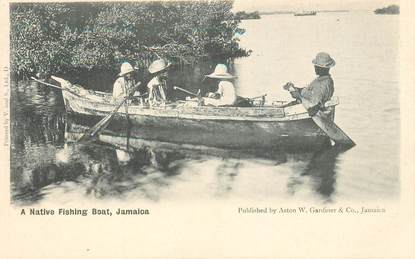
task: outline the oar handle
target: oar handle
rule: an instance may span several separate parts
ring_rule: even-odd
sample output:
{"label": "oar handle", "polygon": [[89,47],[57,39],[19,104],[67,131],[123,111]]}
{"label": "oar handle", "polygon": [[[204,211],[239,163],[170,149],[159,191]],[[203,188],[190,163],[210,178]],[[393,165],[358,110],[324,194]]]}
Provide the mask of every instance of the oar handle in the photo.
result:
{"label": "oar handle", "polygon": [[64,89],[63,88],[56,85],[55,85],[41,81],[42,80],[39,80],[36,78],[32,76],[31,79],[39,83],[49,86],[62,90],[66,90]]}
{"label": "oar handle", "polygon": [[194,96],[199,97],[199,94],[196,94],[180,87],[176,86],[174,86],[173,89],[175,90],[179,90],[192,95]]}

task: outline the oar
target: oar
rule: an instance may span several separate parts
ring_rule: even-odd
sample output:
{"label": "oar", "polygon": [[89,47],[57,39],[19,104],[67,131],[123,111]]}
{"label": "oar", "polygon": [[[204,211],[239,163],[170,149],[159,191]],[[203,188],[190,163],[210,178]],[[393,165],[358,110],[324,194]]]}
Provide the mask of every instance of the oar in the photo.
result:
{"label": "oar", "polygon": [[268,94],[264,94],[259,96],[253,97],[242,97],[249,100],[253,100],[261,98],[265,98],[267,95]]}
{"label": "oar", "polygon": [[[147,92],[143,94],[138,96],[130,97],[124,97],[124,99],[117,105],[115,109],[96,124],[86,132],[79,138],[77,142],[86,142],[98,135],[101,131],[105,129],[105,128],[109,123],[113,116],[117,113],[120,108],[125,102],[127,100],[133,98],[141,97],[147,95]],[[134,87],[136,87],[142,82],[140,82]]]}
{"label": "oar", "polygon": [[[337,144],[349,146],[354,146],[355,142],[339,127],[325,114],[320,110],[313,116],[311,116],[312,119],[320,129],[322,129],[327,135],[331,139]],[[306,109],[313,105],[307,100],[300,95],[298,95],[303,105]],[[289,91],[298,91],[291,85],[286,84],[283,88]]]}
{"label": "oar", "polygon": [[[199,95],[200,94],[196,94],[185,89],[175,86],[173,87],[175,90],[179,90],[187,93],[194,96],[198,97]],[[267,95],[268,94],[263,94],[265,95],[262,95],[254,97],[249,98],[243,97],[244,98],[250,100],[252,100],[266,97]]]}
{"label": "oar", "polygon": [[62,90],[67,90],[63,88],[56,85],[55,85],[48,83],[42,81],[32,76],[31,79],[37,82],[45,85],[50,86],[54,88],[56,88]]}
{"label": "oar", "polygon": [[180,87],[176,86],[174,86],[173,89],[175,90],[179,90],[194,96],[196,97],[200,97],[200,89],[198,93],[199,94],[196,94]]}
{"label": "oar", "polygon": [[68,89],[60,87],[59,86],[44,82],[33,77],[31,77],[31,79],[37,82],[54,88],[59,89],[63,91],[67,91],[76,96],[81,97],[80,95],[72,91],[71,91]]}
{"label": "oar", "polygon": [[120,108],[125,102],[127,99],[128,101],[128,97],[125,97],[116,107],[113,111],[106,116],[95,125],[84,133],[77,141],[78,142],[86,142],[96,136],[99,132],[103,130],[105,126],[107,126],[108,123],[113,116],[117,113]]}

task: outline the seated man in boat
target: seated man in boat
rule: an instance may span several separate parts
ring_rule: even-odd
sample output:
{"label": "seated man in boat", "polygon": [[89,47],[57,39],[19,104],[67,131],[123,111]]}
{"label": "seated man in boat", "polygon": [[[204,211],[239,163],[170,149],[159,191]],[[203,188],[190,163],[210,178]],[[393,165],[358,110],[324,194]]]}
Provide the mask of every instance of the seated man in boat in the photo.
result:
{"label": "seated man in boat", "polygon": [[334,83],[332,78],[329,72],[330,68],[335,65],[335,61],[328,53],[320,52],[312,62],[314,64],[315,72],[317,76],[307,87],[301,88],[296,87],[289,81],[284,87],[285,90],[289,90],[292,97],[296,99],[296,100],[284,105],[278,106],[282,108],[289,106],[295,105],[301,103],[301,99],[304,99],[308,101],[307,107],[306,107],[310,115],[311,116],[315,115],[319,110],[324,108],[324,104],[333,97],[334,89]]}
{"label": "seated man in boat", "polygon": [[168,73],[167,69],[169,68],[170,64],[165,62],[166,61],[162,59],[158,59],[151,64],[148,69],[149,72],[153,78],[147,84],[149,96],[149,101],[150,105],[158,105],[163,104],[167,101],[167,97],[165,92],[167,83]]}
{"label": "seated man in boat", "polygon": [[207,97],[203,98],[204,105],[223,106],[230,106],[234,105],[237,99],[235,88],[231,80],[236,77],[228,73],[226,65],[222,64],[218,64],[215,68],[214,72],[205,76],[211,78],[219,80],[218,86],[218,90],[214,93],[208,93]]}
{"label": "seated man in boat", "polygon": [[137,88],[140,83],[140,81],[137,85],[133,76],[133,72],[135,71],[131,64],[127,62],[124,62],[121,66],[120,72],[118,76],[119,76],[115,82],[113,88],[113,99],[117,101],[118,100],[125,97],[130,96],[139,96],[140,94]]}

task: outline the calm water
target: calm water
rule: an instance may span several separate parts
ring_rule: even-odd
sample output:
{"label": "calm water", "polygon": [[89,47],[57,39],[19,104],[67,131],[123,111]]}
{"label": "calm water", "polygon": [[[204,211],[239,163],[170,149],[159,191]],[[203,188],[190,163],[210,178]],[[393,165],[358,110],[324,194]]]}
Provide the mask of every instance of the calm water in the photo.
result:
{"label": "calm water", "polygon": [[[86,125],[78,125],[76,118],[66,117],[60,92],[29,82],[12,83],[12,170],[11,174],[12,192],[12,201],[17,204],[81,204],[112,201],[183,202],[198,200],[223,201],[237,199],[260,201],[305,201],[320,202],[393,200],[399,197],[399,64],[398,60],[399,16],[378,16],[363,12],[320,14],[313,17],[295,17],[291,15],[264,16],[261,20],[244,21],[242,25],[247,31],[241,38],[241,45],[253,51],[251,57],[235,60],[238,93],[243,96],[255,96],[268,93],[269,101],[276,99],[289,99],[289,95],[280,88],[287,80],[303,86],[314,78],[311,60],[318,51],[327,51],[335,58],[337,63],[332,72],[335,83],[335,95],[340,97],[340,104],[336,111],[336,122],[357,143],[356,147],[346,151],[330,148],[308,152],[246,151],[234,151],[204,147],[194,148],[143,142],[137,139],[128,139],[131,152],[128,163],[123,161],[128,155],[119,150],[127,146],[127,138],[103,135],[100,143],[86,146],[70,144],[70,139],[77,136]],[[182,84],[189,88],[196,88],[185,83],[200,79],[201,70],[195,69],[194,73],[182,79]]]}

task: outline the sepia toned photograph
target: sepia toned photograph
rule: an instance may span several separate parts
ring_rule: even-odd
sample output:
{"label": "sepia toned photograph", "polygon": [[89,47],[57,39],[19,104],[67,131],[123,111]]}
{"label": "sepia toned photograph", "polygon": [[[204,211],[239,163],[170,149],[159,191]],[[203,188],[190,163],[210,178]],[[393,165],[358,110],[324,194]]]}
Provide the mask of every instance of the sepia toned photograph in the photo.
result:
{"label": "sepia toned photograph", "polygon": [[399,152],[400,145],[399,26],[399,4],[380,1],[316,1],[286,2],[261,1],[254,5],[236,1],[201,1],[89,2],[10,3],[10,133],[10,181],[11,203],[19,206],[42,205],[52,202],[60,205],[109,200],[151,202],[199,200],[225,201],[234,199],[300,201],[308,201],[320,204],[335,204],[340,201],[359,201],[398,200],[400,193]]}
{"label": "sepia toned photograph", "polygon": [[0,127],[0,200],[1,258],[275,258],[415,258],[414,159],[415,146],[413,104],[415,79],[414,72],[415,21],[412,14],[415,9],[409,0],[256,0],[47,1],[10,0],[0,3],[0,26],[3,31],[0,73],[0,114],[3,123]]}

